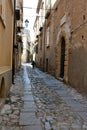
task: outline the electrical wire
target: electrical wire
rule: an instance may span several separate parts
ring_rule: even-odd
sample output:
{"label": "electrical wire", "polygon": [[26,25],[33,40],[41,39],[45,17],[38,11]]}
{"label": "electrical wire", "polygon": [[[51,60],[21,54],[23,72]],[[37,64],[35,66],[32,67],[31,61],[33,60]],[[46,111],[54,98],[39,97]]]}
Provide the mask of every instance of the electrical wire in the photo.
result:
{"label": "electrical wire", "polygon": [[[48,9],[45,8],[41,9],[43,8],[39,8],[27,7],[21,7],[22,8],[31,9],[36,10],[37,9],[48,10],[56,10],[54,9],[50,9],[52,8]],[[19,6],[15,6],[18,8],[20,8]]]}
{"label": "electrical wire", "polygon": [[43,17],[44,18],[46,16],[40,16],[36,15],[36,16],[25,15],[22,17]]}

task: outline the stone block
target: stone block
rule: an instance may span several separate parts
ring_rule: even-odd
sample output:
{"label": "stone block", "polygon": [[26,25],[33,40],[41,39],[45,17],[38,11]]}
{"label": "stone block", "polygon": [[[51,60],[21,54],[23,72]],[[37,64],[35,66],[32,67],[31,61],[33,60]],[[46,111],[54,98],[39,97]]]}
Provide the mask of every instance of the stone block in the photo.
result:
{"label": "stone block", "polygon": [[26,126],[22,129],[25,130],[42,130],[42,129],[41,125],[35,125],[33,126]]}
{"label": "stone block", "polygon": [[22,125],[30,125],[28,126],[35,125],[40,125],[40,120],[36,118],[34,113],[21,113],[20,116],[20,120],[19,124]]}

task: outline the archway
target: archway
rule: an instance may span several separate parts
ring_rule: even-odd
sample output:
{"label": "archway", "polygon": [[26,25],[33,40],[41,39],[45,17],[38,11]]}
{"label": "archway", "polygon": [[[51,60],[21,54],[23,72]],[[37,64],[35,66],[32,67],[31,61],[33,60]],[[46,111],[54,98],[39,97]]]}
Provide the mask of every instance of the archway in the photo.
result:
{"label": "archway", "polygon": [[69,79],[68,75],[69,63],[68,65],[69,61],[69,50],[70,44],[69,35],[64,31],[60,31],[62,32],[58,33],[56,44],[56,52],[55,50],[56,58],[56,78],[59,78],[57,79],[61,78],[66,82],[68,82],[68,77]]}

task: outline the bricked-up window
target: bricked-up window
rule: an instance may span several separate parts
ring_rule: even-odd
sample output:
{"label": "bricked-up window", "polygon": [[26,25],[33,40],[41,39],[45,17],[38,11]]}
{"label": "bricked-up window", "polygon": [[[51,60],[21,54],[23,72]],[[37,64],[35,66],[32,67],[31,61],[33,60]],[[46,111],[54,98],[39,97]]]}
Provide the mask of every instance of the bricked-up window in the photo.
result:
{"label": "bricked-up window", "polygon": [[46,46],[49,47],[50,43],[49,44],[50,40],[50,28],[48,27],[46,31]]}

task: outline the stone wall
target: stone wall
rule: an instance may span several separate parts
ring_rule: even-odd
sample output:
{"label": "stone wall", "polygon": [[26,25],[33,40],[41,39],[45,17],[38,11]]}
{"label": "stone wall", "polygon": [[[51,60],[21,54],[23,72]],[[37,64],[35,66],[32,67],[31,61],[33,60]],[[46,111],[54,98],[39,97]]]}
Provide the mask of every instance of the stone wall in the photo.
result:
{"label": "stone wall", "polygon": [[[53,75],[57,78],[61,78],[61,66],[62,66],[64,70],[62,78],[65,82],[70,84],[71,86],[76,88],[79,91],[83,92],[87,92],[87,59],[86,61],[87,57],[87,22],[87,1],[85,0],[78,0],[80,1],[72,0],[74,1],[66,0],[57,0],[54,5],[50,12],[50,14],[46,20],[46,24],[42,27],[46,29],[49,24],[50,30],[50,43],[49,47],[46,47],[45,45],[45,55],[44,57],[44,53],[38,53],[38,57],[43,55],[45,61],[43,66],[45,66],[45,71],[46,69],[46,59],[48,59],[48,70],[47,72]],[[63,66],[61,65],[63,62],[61,62],[62,44],[62,38],[64,38],[65,44],[64,60],[64,64]],[[44,42],[42,43],[46,45],[46,42]],[[44,36],[46,32],[44,30]]]}
{"label": "stone wall", "polygon": [[6,71],[3,70],[0,74],[0,109],[1,109],[3,105],[7,95],[8,95],[8,93],[12,83],[12,71],[10,69],[6,69],[8,70]]}
{"label": "stone wall", "polygon": [[10,1],[8,2],[7,0],[3,1],[6,2],[2,5],[4,9],[4,13],[2,9],[2,13],[0,15],[0,108],[2,104],[3,99],[2,101],[3,98],[4,100],[8,92],[10,85],[11,87],[12,81],[12,59],[13,43],[13,12],[14,14],[13,10],[12,1]]}
{"label": "stone wall", "polygon": [[[60,60],[61,48],[60,50],[61,39],[62,35],[65,39],[66,46],[65,49],[65,54],[64,71],[64,80],[77,89],[78,91],[85,92],[85,89],[87,92],[87,68],[86,70],[87,63],[86,59],[87,53],[87,37],[86,39],[87,29],[86,25],[87,23],[87,17],[86,10],[87,2],[83,0],[78,1],[72,0],[74,1],[64,0],[65,1],[60,1],[58,4],[58,11],[56,11],[55,16],[56,17],[55,24],[54,43],[56,38],[56,67],[56,76],[59,77],[60,75]],[[55,7],[57,4],[56,2]]]}

